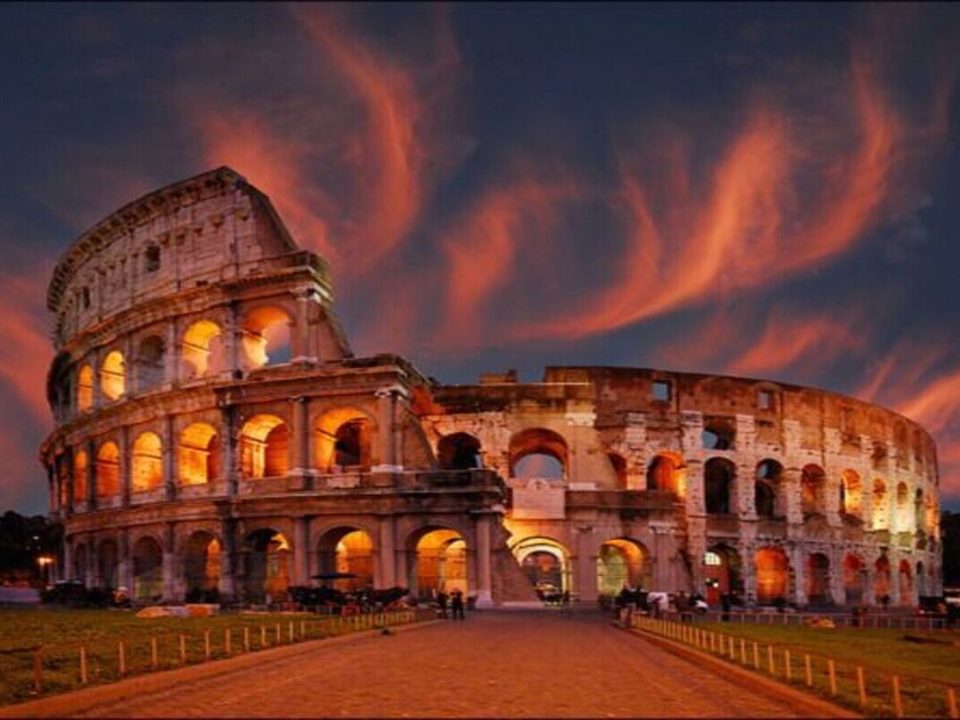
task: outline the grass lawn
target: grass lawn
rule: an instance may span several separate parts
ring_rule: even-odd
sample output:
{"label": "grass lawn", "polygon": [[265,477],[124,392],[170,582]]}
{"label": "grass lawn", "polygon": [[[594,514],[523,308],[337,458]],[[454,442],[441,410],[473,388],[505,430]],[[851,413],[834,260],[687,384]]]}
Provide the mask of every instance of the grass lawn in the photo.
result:
{"label": "grass lawn", "polygon": [[[948,711],[945,688],[937,682],[955,685],[960,695],[960,633],[949,631],[928,631],[893,629],[815,628],[800,626],[760,625],[729,623],[706,623],[695,626],[737,638],[734,643],[738,660],[742,665],[739,638],[747,639],[747,665],[753,667],[753,642],[759,643],[761,671],[769,673],[768,646],[774,646],[776,676],[785,679],[784,650],[790,650],[792,682],[805,685],[804,653],[811,655],[815,692],[830,696],[827,657],[835,661],[838,696],[841,702],[857,709],[860,703],[856,667],[862,667],[865,676],[868,714],[893,715],[891,675],[900,677],[903,708],[906,715],[946,716]],[[936,642],[918,642],[907,638],[927,638]]]}
{"label": "grass lawn", "polygon": [[[354,619],[302,614],[224,614],[211,617],[165,618],[137,618],[132,610],[80,610],[43,607],[39,609],[0,609],[0,705],[37,697],[34,686],[36,649],[41,648],[41,695],[81,688],[80,652],[83,646],[86,655],[88,684],[114,681],[120,677],[120,640],[124,642],[124,657],[127,675],[177,667],[183,664],[181,650],[185,651],[187,664],[206,660],[208,636],[210,658],[221,658],[245,652],[245,636],[251,651],[291,642],[291,632],[294,640],[313,639],[362,629]],[[154,660],[154,643],[156,647],[156,664]]]}

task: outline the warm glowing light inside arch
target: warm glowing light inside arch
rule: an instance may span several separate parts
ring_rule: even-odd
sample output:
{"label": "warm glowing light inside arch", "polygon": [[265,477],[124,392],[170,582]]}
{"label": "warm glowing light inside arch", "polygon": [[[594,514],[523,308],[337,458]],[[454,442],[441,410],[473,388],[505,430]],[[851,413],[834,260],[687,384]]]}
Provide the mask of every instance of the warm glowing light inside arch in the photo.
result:
{"label": "warm glowing light inside arch", "polygon": [[85,364],[80,369],[77,380],[77,409],[82,412],[89,410],[93,407],[94,377],[94,372],[91,365]]}
{"label": "warm glowing light inside arch", "polygon": [[110,440],[102,444],[97,452],[96,465],[96,496],[101,497],[109,497],[119,494],[120,488],[119,461],[119,450],[116,444]]}
{"label": "warm glowing light inside arch", "polygon": [[438,528],[425,533],[417,542],[415,549],[416,560],[414,582],[412,586],[417,588],[417,592],[420,597],[431,596],[435,591],[443,590],[448,593],[458,588],[466,596],[468,589],[468,582],[466,542],[459,532],[448,528]]}
{"label": "warm glowing light inside arch", "polygon": [[137,437],[134,443],[133,450],[131,483],[133,492],[139,492],[152,490],[161,486],[163,482],[162,443],[158,435],[152,432],[144,432]]}
{"label": "warm glowing light inside arch", "polygon": [[511,546],[511,550],[534,587],[550,585],[562,592],[571,592],[571,577],[570,554],[567,548],[561,543],[551,538],[540,536],[534,536],[522,539]]}
{"label": "warm glowing light inside arch", "polygon": [[276,477],[286,475],[289,469],[288,453],[289,449],[289,429],[285,421],[276,416],[267,414],[258,414],[249,419],[243,426],[240,437],[240,468],[243,475],[250,478]]}
{"label": "warm glowing light inside arch", "polygon": [[289,361],[291,353],[290,342],[291,320],[288,314],[278,307],[265,306],[251,311],[244,320],[242,345],[247,366],[257,368]]}
{"label": "warm glowing light inside arch", "polygon": [[200,320],[190,325],[182,337],[182,360],[184,368],[183,379],[188,380],[218,373],[223,369],[222,335],[220,327],[214,322],[207,320]]}
{"label": "warm glowing light inside arch", "polygon": [[[343,463],[338,464],[338,443],[356,440],[358,460],[354,465],[369,468],[373,463],[372,453],[373,445],[374,423],[368,414],[354,407],[344,407],[331,410],[318,417],[314,425],[314,456],[315,466],[322,471],[336,471]],[[344,437],[343,428],[350,423],[355,423],[357,427],[351,438]]]}
{"label": "warm glowing light inside arch", "polygon": [[87,497],[87,480],[89,459],[85,451],[81,450],[74,453],[73,464],[74,500],[78,502],[86,501]]}
{"label": "warm glowing light inside arch", "polygon": [[219,462],[216,430],[207,423],[197,422],[189,425],[181,432],[178,450],[178,480],[181,485],[195,485],[204,484],[216,479],[219,473]]}
{"label": "warm glowing light inside arch", "polygon": [[100,379],[102,394],[109,400],[116,400],[123,396],[126,388],[125,363],[123,354],[115,350],[108,353],[103,361],[100,372]]}

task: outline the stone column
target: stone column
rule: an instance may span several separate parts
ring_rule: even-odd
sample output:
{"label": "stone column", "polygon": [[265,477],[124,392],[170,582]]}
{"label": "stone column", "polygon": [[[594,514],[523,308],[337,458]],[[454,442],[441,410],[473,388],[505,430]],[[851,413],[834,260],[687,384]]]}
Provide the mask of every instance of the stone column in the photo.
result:
{"label": "stone column", "polygon": [[295,537],[293,551],[293,576],[291,584],[300,586],[309,585],[308,551],[309,547],[309,519],[304,516],[294,518],[294,531]]}
{"label": "stone column", "polygon": [[371,469],[375,472],[395,472],[402,469],[397,463],[394,431],[396,411],[396,396],[397,388],[381,388],[375,392],[378,400],[378,417],[380,464]]}
{"label": "stone column", "polygon": [[236,437],[236,409],[231,405],[223,405],[221,409],[221,425],[220,429],[221,449],[221,471],[228,495],[236,495],[238,490],[238,470],[237,463],[238,441]]}
{"label": "stone column", "polygon": [[74,460],[74,452],[72,447],[66,450],[63,456],[63,460],[66,464],[65,472],[67,484],[67,514],[72,515],[74,511],[75,493]]}
{"label": "stone column", "polygon": [[131,486],[131,445],[129,437],[130,432],[129,427],[124,425],[119,428],[119,465],[118,470],[120,477],[121,503],[125,508],[130,506]]}
{"label": "stone column", "polygon": [[65,536],[62,543],[62,562],[59,574],[59,579],[65,581],[72,578],[73,570],[73,536]]}
{"label": "stone column", "polygon": [[222,330],[225,372],[230,378],[236,377],[236,371],[241,369],[240,357],[241,353],[241,339],[243,335],[242,329],[238,327],[237,309],[235,301],[229,305],[229,310],[225,319],[225,326]]}
{"label": "stone column", "polygon": [[490,528],[491,516],[486,513],[476,516],[476,546],[477,568],[477,588],[476,607],[489,607],[493,606],[492,595],[491,552],[491,545]]}
{"label": "stone column", "polygon": [[793,571],[792,601],[799,607],[803,607],[807,605],[808,601],[806,590],[806,568],[807,554],[804,547],[798,545],[787,551],[787,556]]}
{"label": "stone column", "polygon": [[757,599],[755,546],[754,542],[747,542],[739,541],[737,544],[737,551],[741,559],[741,578],[743,585],[744,600],[751,603],[755,603]]}
{"label": "stone column", "polygon": [[238,565],[237,548],[235,533],[235,521],[230,519],[224,519],[221,524],[221,534],[220,575],[218,585],[218,593],[221,602],[233,602],[237,596],[236,570]]}
{"label": "stone column", "polygon": [[168,322],[166,336],[166,345],[164,375],[164,384],[168,389],[176,386],[179,382],[181,350],[177,329],[177,322],[175,318],[171,318]]}
{"label": "stone column", "polygon": [[756,472],[755,463],[742,463],[737,465],[736,489],[738,504],[737,512],[740,520],[757,520],[755,497],[755,480]]}
{"label": "stone column", "polygon": [[131,555],[131,549],[128,530],[124,528],[118,532],[118,538],[119,540],[118,547],[117,587],[126,587],[132,596],[133,590],[133,561]]}
{"label": "stone column", "polygon": [[310,300],[309,291],[294,292],[296,303],[296,319],[291,324],[291,362],[298,363],[303,363],[313,359],[309,357],[310,352],[309,333],[310,328],[309,317],[309,306]]}
{"label": "stone column", "polygon": [[395,533],[395,522],[393,516],[389,515],[380,519],[378,536],[379,536],[378,549],[376,566],[378,566],[378,577],[379,587],[386,588],[405,584],[405,581],[401,582],[398,581],[396,562],[396,550],[394,541]]}
{"label": "stone column", "polygon": [[167,500],[174,500],[176,496],[178,475],[178,462],[179,458],[175,428],[175,418],[171,415],[165,415],[163,422],[163,453],[164,487]]}
{"label": "stone column", "polygon": [[96,487],[96,448],[92,439],[86,441],[85,446],[87,457],[87,464],[86,471],[87,477],[86,498],[88,511],[95,509],[97,496]]}
{"label": "stone column", "polygon": [[594,545],[595,528],[591,525],[580,525],[576,527],[577,532],[576,561],[574,565],[575,583],[581,601],[594,603],[598,600],[598,591],[596,579],[597,575],[597,557]]}
{"label": "stone column", "polygon": [[103,404],[103,400],[101,371],[103,356],[103,352],[98,350],[93,355],[90,359],[90,363],[93,370],[93,374],[92,381],[93,385],[92,390],[92,403],[91,410],[98,408]]}
{"label": "stone column", "polygon": [[98,561],[93,533],[88,533],[86,542],[87,552],[87,561],[84,570],[85,575],[83,579],[86,588],[93,588],[97,586],[98,575],[97,571]]}
{"label": "stone column", "polygon": [[829,569],[829,590],[832,601],[836,606],[842,606],[846,604],[846,592],[844,580],[843,551],[833,546],[829,555],[830,566]]}
{"label": "stone column", "polygon": [[164,524],[164,530],[162,554],[163,598],[168,601],[175,601],[181,599],[183,593],[178,593],[176,573],[175,522],[169,522]]}
{"label": "stone column", "polygon": [[874,589],[875,577],[875,567],[873,562],[866,560],[864,569],[865,571],[863,598],[863,604],[872,607],[877,605],[877,600]]}
{"label": "stone column", "polygon": [[309,412],[308,399],[304,396],[291,397],[292,409],[292,432],[293,458],[291,475],[301,480],[299,489],[307,489],[307,479],[310,475],[309,442]]}
{"label": "stone column", "polygon": [[894,608],[899,607],[901,602],[901,593],[899,565],[900,559],[898,554],[893,554],[890,558],[890,603],[889,607]]}
{"label": "stone column", "polygon": [[798,526],[803,525],[803,514],[801,488],[801,481],[802,471],[794,467],[784,468],[782,479],[782,490],[785,494],[785,499],[786,519],[788,524]]}

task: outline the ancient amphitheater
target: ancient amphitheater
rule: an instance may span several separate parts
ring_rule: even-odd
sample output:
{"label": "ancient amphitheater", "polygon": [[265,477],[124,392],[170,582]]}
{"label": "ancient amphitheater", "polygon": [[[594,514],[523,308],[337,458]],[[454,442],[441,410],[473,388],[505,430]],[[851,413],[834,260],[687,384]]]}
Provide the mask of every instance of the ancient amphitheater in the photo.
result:
{"label": "ancient amphitheater", "polygon": [[117,211],[77,239],[57,264],[48,293],[57,353],[49,373],[48,396],[58,425],[40,450],[49,478],[51,510],[66,526],[60,574],[103,587],[127,586],[138,600],[201,598],[260,603],[281,599],[287,587],[343,572],[340,585],[408,586],[420,595],[460,586],[481,605],[532,601],[535,587],[567,591],[585,603],[614,594],[625,584],[666,591],[739,592],[750,601],[814,606],[858,603],[908,605],[941,589],[937,461],[934,442],[922,428],[896,413],[837,394],[765,381],[644,369],[548,367],[541,383],[520,383],[513,372],[483,375],[476,385],[440,386],[396,355],[354,358],[334,312],[325,260],[296,246],[267,197],[227,167],[152,192]]}

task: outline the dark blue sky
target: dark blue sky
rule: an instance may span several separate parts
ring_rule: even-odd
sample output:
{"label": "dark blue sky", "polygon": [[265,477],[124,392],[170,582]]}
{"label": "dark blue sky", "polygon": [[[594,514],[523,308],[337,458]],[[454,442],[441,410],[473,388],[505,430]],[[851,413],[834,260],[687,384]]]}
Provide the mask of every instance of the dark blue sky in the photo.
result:
{"label": "dark blue sky", "polygon": [[8,471],[0,488],[0,507],[40,513],[45,507],[45,481],[34,450],[51,425],[42,394],[50,355],[44,293],[53,263],[75,236],[113,210],[147,191],[225,163],[270,195],[297,240],[331,260],[340,316],[358,354],[396,350],[444,382],[470,382],[478,372],[517,367],[525,379],[536,379],[546,364],[613,364],[747,375],[820,386],[883,404],[923,422],[938,437],[946,507],[960,508],[960,359],[955,276],[959,265],[957,85],[960,10],[950,5],[736,4],[590,4],[338,5],[85,3],[0,5],[0,168],[0,242],[5,255],[0,284],[6,311],[0,319],[0,417],[8,431],[0,440]]}

